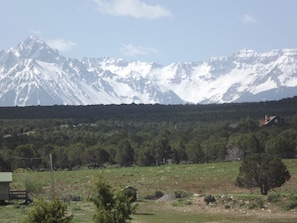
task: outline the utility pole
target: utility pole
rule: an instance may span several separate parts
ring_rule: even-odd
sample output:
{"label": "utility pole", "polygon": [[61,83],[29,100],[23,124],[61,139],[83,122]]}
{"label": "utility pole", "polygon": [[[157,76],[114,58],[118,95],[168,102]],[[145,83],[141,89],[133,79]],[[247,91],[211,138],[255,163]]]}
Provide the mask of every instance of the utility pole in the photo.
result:
{"label": "utility pole", "polygon": [[51,180],[50,185],[51,185],[50,190],[51,190],[50,192],[51,200],[53,200],[55,198],[54,193],[54,179],[53,164],[52,155],[50,152],[50,182]]}

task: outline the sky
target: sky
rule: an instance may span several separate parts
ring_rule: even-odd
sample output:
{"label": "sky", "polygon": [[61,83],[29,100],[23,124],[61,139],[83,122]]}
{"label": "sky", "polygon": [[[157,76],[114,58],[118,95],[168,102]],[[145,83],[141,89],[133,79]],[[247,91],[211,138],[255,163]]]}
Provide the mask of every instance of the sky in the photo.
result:
{"label": "sky", "polygon": [[41,0],[0,0],[0,50],[6,50],[33,35],[42,39],[53,48],[58,49],[61,54],[67,57],[79,59],[86,57],[111,57],[117,59],[121,58],[130,61],[154,62],[159,64],[166,65],[177,62],[207,61],[212,57],[229,56],[241,49],[252,49],[259,53],[263,53],[276,49],[297,48],[297,0],[291,0]]}

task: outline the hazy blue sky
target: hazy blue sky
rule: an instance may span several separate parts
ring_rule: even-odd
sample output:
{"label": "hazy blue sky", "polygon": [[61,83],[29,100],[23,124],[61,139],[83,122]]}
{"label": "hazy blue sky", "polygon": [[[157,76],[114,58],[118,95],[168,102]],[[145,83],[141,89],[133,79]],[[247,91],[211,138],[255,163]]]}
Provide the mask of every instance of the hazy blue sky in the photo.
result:
{"label": "hazy blue sky", "polygon": [[7,49],[22,41],[30,35],[34,35],[43,39],[51,46],[58,49],[60,53],[68,57],[80,59],[85,56],[100,57],[108,56],[116,58],[122,58],[129,61],[136,60],[159,63],[165,65],[179,61],[206,61],[213,56],[226,56],[244,48],[249,48],[261,53],[275,49],[292,48],[297,48],[297,0],[292,0],[0,0],[0,50]]}

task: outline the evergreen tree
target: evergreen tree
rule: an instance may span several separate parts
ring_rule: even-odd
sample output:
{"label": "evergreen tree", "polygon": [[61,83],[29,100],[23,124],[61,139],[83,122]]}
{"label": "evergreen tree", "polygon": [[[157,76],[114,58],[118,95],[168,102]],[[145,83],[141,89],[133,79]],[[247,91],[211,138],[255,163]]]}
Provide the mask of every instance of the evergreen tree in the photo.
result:
{"label": "evergreen tree", "polygon": [[122,166],[130,166],[133,164],[134,160],[134,151],[132,147],[131,146],[130,142],[127,140],[121,140],[117,146],[116,150],[116,154],[115,159],[116,163]]}
{"label": "evergreen tree", "polygon": [[111,185],[106,182],[101,176],[95,184],[95,185],[92,197],[89,199],[96,205],[96,212],[93,218],[95,223],[126,223],[131,218],[130,216],[135,212],[136,206],[131,207],[132,197],[128,196],[125,190],[117,190],[113,189]]}
{"label": "evergreen tree", "polygon": [[290,179],[290,175],[285,165],[279,157],[273,156],[266,154],[253,154],[245,158],[240,168],[239,174],[236,180],[236,185],[240,187],[251,188],[256,187],[260,188],[261,194],[267,195],[268,191],[276,187],[280,187],[287,181]]}

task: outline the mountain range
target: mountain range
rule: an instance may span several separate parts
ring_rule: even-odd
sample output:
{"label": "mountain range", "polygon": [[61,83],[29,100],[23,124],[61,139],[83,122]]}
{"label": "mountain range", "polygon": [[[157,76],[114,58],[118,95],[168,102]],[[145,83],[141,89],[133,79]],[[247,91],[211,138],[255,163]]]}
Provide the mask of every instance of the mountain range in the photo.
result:
{"label": "mountain range", "polygon": [[252,102],[272,100],[276,100],[297,95],[297,49],[290,49],[274,50],[264,53],[260,53],[247,49],[240,50],[229,56],[211,58],[206,62],[177,62],[165,66],[160,64],[135,61],[129,62],[122,59],[116,59],[108,57],[96,58],[86,57],[80,60],[65,57],[56,50],[49,47],[44,40],[31,36],[16,46],[0,52],[0,106],[62,105],[120,104],[140,103],[149,104],[198,104],[244,102]]}

